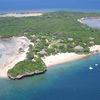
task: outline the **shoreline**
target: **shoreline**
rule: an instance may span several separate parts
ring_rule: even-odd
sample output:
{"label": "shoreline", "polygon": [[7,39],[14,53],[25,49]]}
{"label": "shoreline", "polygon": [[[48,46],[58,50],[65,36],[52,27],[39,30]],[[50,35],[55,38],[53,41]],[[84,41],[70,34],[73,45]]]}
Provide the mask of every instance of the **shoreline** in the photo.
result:
{"label": "shoreline", "polygon": [[[45,64],[46,64],[47,68],[52,67],[54,65],[60,64],[72,61],[84,58],[92,55],[100,52],[100,45],[95,45],[91,47],[89,47],[90,51],[90,53],[86,54],[77,54],[73,52],[69,53],[68,52],[66,53],[59,53],[55,55],[47,56],[43,58],[42,59]],[[67,60],[67,58],[68,58],[68,59]]]}
{"label": "shoreline", "polygon": [[[45,64],[47,68],[53,67],[55,65],[61,64],[73,61],[87,57],[93,54],[83,54],[69,53],[61,53],[59,54],[48,56],[44,58],[42,58],[42,59]],[[14,61],[13,61],[9,64],[6,66],[5,67],[5,68],[0,69],[0,78],[8,78],[8,77],[7,73],[9,69],[13,68],[15,65],[16,64],[19,62],[24,60],[25,58],[26,60],[26,53],[28,52],[28,48],[26,48],[25,52],[16,56],[14,60],[13,58]],[[32,73],[29,73],[30,77],[31,75],[30,74]],[[25,76],[27,76],[26,73]],[[68,60],[67,58],[68,56]],[[19,77],[18,79],[20,79]]]}
{"label": "shoreline", "polygon": [[42,59],[46,65],[47,67],[48,68],[53,66],[54,65],[62,64],[65,63],[73,61],[87,57],[91,55],[92,54],[77,54],[73,52],[71,53],[60,53],[56,55],[46,56],[48,57],[42,58]]}
{"label": "shoreline", "polygon": [[[0,78],[8,78],[7,74],[8,70],[14,67],[17,63],[26,59],[26,55],[28,51],[29,47],[29,44],[31,44],[30,40],[27,38],[23,36],[21,37],[13,37],[9,40],[13,39],[11,40],[15,41],[15,48],[13,50],[9,50],[9,49],[6,51],[10,51],[6,53],[5,57],[3,64],[1,61],[1,65],[2,65],[4,66],[0,68]],[[89,47],[90,51],[90,53],[86,54],[77,54],[73,52],[69,53],[68,52],[64,53],[59,53],[55,55],[47,56],[46,56],[42,58],[41,58],[45,64],[47,68],[52,67],[54,65],[60,64],[76,60],[84,58],[89,56],[93,54],[95,54],[99,52],[100,52],[100,45],[95,45],[91,47]],[[21,52],[19,52],[19,48],[23,48],[23,51]],[[0,45],[1,47],[3,46],[1,45]]]}
{"label": "shoreline", "polygon": [[29,17],[42,16],[44,14],[40,12],[24,12],[16,13],[18,12],[13,12],[11,13],[0,13],[0,17],[20,17],[18,18],[23,17]]}
{"label": "shoreline", "polygon": [[68,8],[70,9],[66,8],[42,8],[38,9],[23,9],[22,11],[22,9],[8,10],[0,10],[0,13],[21,13],[25,12],[23,13],[30,12],[39,12],[43,13],[54,12],[60,12],[58,11],[64,12],[62,11],[69,12],[74,12],[78,13],[76,12],[81,13],[79,12],[86,13],[100,13],[100,10],[96,9],[95,10],[91,9],[93,10],[87,9],[72,9]]}
{"label": "shoreline", "polygon": [[100,19],[100,17],[83,17],[79,19],[76,20],[79,22],[83,24],[85,23],[83,22],[84,20],[93,19]]}
{"label": "shoreline", "polygon": [[[2,58],[4,61],[5,62],[0,62],[0,64],[3,66],[1,67],[0,68],[0,78],[8,78],[7,74],[8,70],[14,67],[16,63],[17,64],[19,62],[24,60],[25,58],[26,60],[26,54],[28,51],[30,42],[27,38],[23,36],[24,37],[12,37],[12,39],[15,43],[14,49],[10,50],[8,48],[8,52],[2,56],[5,56]],[[19,52],[20,47],[21,48],[23,48],[23,51],[21,52]]]}

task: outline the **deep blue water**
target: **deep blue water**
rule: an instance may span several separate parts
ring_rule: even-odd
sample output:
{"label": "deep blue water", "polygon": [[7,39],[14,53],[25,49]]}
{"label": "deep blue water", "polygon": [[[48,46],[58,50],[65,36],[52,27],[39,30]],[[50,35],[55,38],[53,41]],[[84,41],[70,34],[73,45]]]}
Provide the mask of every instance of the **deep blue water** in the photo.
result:
{"label": "deep blue water", "polygon": [[[19,81],[19,80],[14,81],[5,79],[1,79],[0,82],[0,100],[100,100],[100,58],[100,54],[96,54],[86,58],[79,60],[71,62],[58,65],[57,65],[54,67],[49,68],[49,70],[44,74],[33,77],[27,78],[24,79]],[[89,70],[90,65],[91,66],[93,67],[93,70]],[[97,62],[99,64],[98,66],[94,66]]]}
{"label": "deep blue water", "polygon": [[42,11],[40,10],[44,11],[49,10],[54,10],[54,9],[58,10],[62,10],[75,11],[100,11],[100,0],[0,0],[0,11],[28,11],[26,10],[31,11],[31,10],[35,11],[39,10]]}

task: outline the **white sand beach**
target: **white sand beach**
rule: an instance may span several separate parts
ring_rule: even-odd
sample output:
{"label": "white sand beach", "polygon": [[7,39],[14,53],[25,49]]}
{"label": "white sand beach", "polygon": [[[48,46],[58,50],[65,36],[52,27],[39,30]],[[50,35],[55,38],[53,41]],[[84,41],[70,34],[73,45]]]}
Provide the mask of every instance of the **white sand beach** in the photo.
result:
{"label": "white sand beach", "polygon": [[53,65],[60,64],[66,62],[72,61],[75,60],[86,57],[87,56],[89,55],[83,54],[69,53],[60,53],[56,55],[52,55],[41,59],[45,62],[45,63],[47,67],[51,67]]}
{"label": "white sand beach", "polygon": [[100,52],[100,45],[95,45],[89,48],[90,50],[90,52],[95,52],[93,53],[98,52]]}
{"label": "white sand beach", "polygon": [[100,45],[95,45],[91,47],[89,47],[90,51],[90,53],[88,54],[77,54],[73,52],[74,53],[60,53],[56,55],[53,55],[42,58],[42,59],[46,65],[47,67],[51,67],[52,65],[61,64],[62,63],[71,61],[83,58],[96,53],[100,52]]}
{"label": "white sand beach", "polygon": [[[26,57],[26,53],[28,52],[30,41],[25,37],[12,37],[10,41],[11,42],[15,43],[14,44],[11,48],[9,45],[11,45],[9,43],[7,44],[2,43],[2,44],[5,48],[7,52],[4,52],[4,53],[1,58],[0,61],[0,77],[5,78],[7,77],[7,71],[15,66],[15,64],[16,64],[21,61],[23,61]],[[23,50],[21,53],[19,50],[21,47]]]}
{"label": "white sand beach", "polygon": [[56,55],[53,55],[42,58],[42,59],[46,65],[47,67],[51,67],[52,65],[61,64],[62,63],[71,61],[83,58],[96,53],[100,52],[100,45],[95,45],[91,47],[89,47],[90,51],[90,53],[88,54],[77,54],[73,52],[74,53],[60,53]]}
{"label": "white sand beach", "polygon": [[[1,58],[0,56],[0,77],[3,78],[7,78],[7,71],[15,66],[15,64],[17,64],[19,62],[24,60],[25,58],[26,60],[26,53],[27,53],[29,48],[29,44],[31,44],[30,40],[27,38],[23,36],[24,37],[12,37],[9,39],[3,39],[5,40],[0,39],[0,51],[2,52],[2,56],[0,53]],[[96,51],[100,52],[100,45],[95,45],[91,47],[90,48],[90,52],[93,52],[89,54],[77,54],[73,52],[74,53],[61,53],[54,55],[49,56],[42,58],[42,59],[46,65],[48,67],[52,67],[52,65],[60,64],[62,63],[71,61],[83,58],[88,56],[92,54],[98,52]]]}
{"label": "white sand beach", "polygon": [[42,16],[44,14],[40,13],[36,13],[35,12],[31,13],[13,13],[1,14],[0,17],[27,17],[38,16]]}

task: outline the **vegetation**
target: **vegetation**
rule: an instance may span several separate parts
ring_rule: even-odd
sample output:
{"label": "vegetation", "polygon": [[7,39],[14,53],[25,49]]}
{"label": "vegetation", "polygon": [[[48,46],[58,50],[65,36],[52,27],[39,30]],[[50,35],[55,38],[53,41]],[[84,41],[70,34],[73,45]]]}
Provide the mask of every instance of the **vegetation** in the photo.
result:
{"label": "vegetation", "polygon": [[46,67],[45,66],[45,65],[42,61],[42,60],[38,58],[39,59],[34,60],[36,61],[34,62],[31,60],[25,60],[20,62],[16,64],[14,68],[13,68],[8,71],[8,75],[13,77],[17,77],[19,75],[24,75],[22,74],[33,72],[37,70],[40,71],[44,71]]}
{"label": "vegetation", "polygon": [[[83,17],[96,17],[100,16],[100,13],[85,13],[67,12],[52,12],[50,13],[45,13],[43,16],[33,17],[16,18],[12,17],[0,18],[0,35],[5,37],[16,36],[20,36],[24,35],[28,37],[34,44],[34,46],[30,45],[30,48],[28,53],[27,54],[27,60],[21,62],[16,65],[15,66],[14,68],[8,71],[8,74],[15,76],[26,72],[30,72],[38,69],[41,70],[45,68],[44,65],[40,59],[42,57],[46,55],[56,54],[60,52],[69,52],[84,53],[88,53],[89,51],[89,46],[91,46],[95,44],[100,44],[100,38],[99,40],[100,34],[100,29],[94,29],[84,25],[78,22],[77,19],[79,19]],[[85,50],[79,51],[74,49],[74,48],[79,45]],[[33,60],[34,58],[36,62],[31,61]]]}
{"label": "vegetation", "polygon": [[[98,13],[84,13],[66,12],[55,12],[51,13],[45,13],[43,16],[22,18],[16,18],[12,17],[0,18],[0,35],[9,37],[10,36],[27,35],[28,37],[32,35],[36,35],[37,39],[38,38],[40,38],[42,34],[42,36],[47,36],[49,38],[54,37],[54,36],[59,39],[66,39],[70,37],[75,39],[74,40],[74,41],[76,44],[86,42],[89,46],[89,37],[93,37],[95,38],[94,42],[97,44],[99,44],[100,43],[100,39],[98,39],[100,30],[96,29],[93,29],[81,24],[76,20],[83,17],[91,17],[100,16],[100,14]],[[34,38],[34,42],[35,40],[36,38]]]}

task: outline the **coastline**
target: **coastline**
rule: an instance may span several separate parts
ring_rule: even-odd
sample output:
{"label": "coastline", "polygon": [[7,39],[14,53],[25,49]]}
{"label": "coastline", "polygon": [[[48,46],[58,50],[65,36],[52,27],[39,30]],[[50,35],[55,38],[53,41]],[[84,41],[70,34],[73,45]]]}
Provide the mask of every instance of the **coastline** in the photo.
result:
{"label": "coastline", "polygon": [[0,17],[20,17],[18,18],[23,17],[29,17],[42,16],[43,14],[44,13],[36,12],[24,12],[26,13],[22,12],[18,13],[14,12],[16,13],[0,13]]}
{"label": "coastline", "polygon": [[86,54],[77,54],[73,52],[69,53],[68,52],[66,53],[59,53],[55,55],[47,56],[43,58],[42,59],[46,65],[47,67],[48,68],[53,66],[54,65],[60,64],[72,61],[84,58],[89,56],[93,54],[99,53],[100,51],[100,45],[95,45],[91,47],[89,47],[90,51],[90,53]]}
{"label": "coastline", "polygon": [[77,19],[77,21],[83,24],[85,23],[83,22],[84,20],[93,19],[100,19],[99,15],[98,17],[83,17],[79,19]]}
{"label": "coastline", "polygon": [[[15,43],[14,49],[10,50],[8,48],[9,53],[8,51],[5,55],[4,53],[4,57],[2,58],[4,61],[5,62],[0,62],[0,65],[2,65],[2,67],[0,67],[0,78],[7,78],[8,77],[7,74],[8,70],[14,67],[16,63],[17,64],[19,62],[24,60],[25,58],[26,60],[26,54],[28,51],[30,42],[27,38],[23,36],[24,37],[12,37],[12,39]],[[20,47],[21,48],[23,48],[23,52],[19,52]]]}
{"label": "coastline", "polygon": [[91,54],[77,54],[73,52],[71,53],[61,53],[54,55],[49,56],[42,58],[42,59],[46,65],[47,67],[48,68],[53,66],[54,65],[60,64],[68,62],[75,60],[77,60],[83,58],[84,58],[90,55]]}
{"label": "coastline", "polygon": [[[90,49],[90,53],[86,54],[77,54],[73,52],[69,53],[68,52],[64,53],[59,53],[55,55],[47,56],[46,56],[42,58],[41,58],[45,64],[47,68],[52,67],[54,65],[60,64],[76,60],[84,58],[96,53],[100,52],[100,45],[95,45],[91,47],[88,48]],[[25,43],[24,46],[26,45],[26,47],[22,49],[24,49],[24,52],[22,52],[18,54],[18,48],[15,49],[14,54],[13,56],[9,56],[8,54],[5,62],[5,66],[4,64],[3,68],[0,68],[0,78],[8,78],[7,74],[8,70],[14,67],[17,63],[26,59],[26,55],[28,51],[29,47],[29,43],[30,44],[32,43],[25,37],[14,37],[14,39],[17,39],[17,44],[18,42],[17,47],[23,46],[22,45],[22,43]],[[32,74],[32,75],[36,74],[32,72],[33,73],[28,73],[24,75],[26,77],[27,75],[29,76]],[[17,77],[21,77],[23,76],[19,76]]]}

